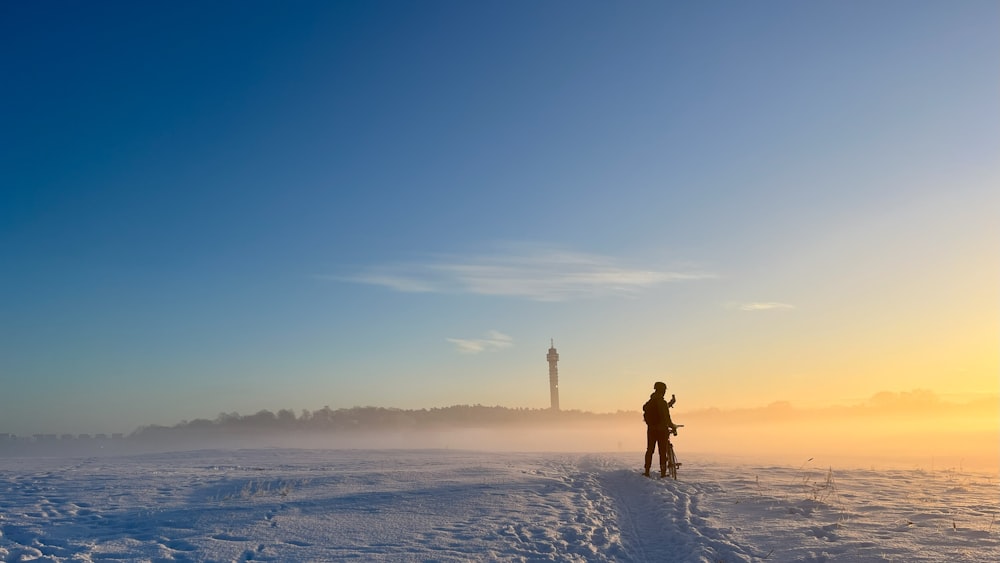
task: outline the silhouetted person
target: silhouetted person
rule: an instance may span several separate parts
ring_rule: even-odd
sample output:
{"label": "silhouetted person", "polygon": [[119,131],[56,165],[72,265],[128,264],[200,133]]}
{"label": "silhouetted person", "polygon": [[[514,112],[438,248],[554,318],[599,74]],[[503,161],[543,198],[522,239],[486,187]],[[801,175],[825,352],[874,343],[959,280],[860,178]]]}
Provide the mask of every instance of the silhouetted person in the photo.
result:
{"label": "silhouetted person", "polygon": [[660,476],[665,478],[667,469],[667,445],[669,432],[676,432],[676,428],[671,419],[669,410],[677,400],[673,394],[669,402],[665,400],[666,384],[662,382],[655,382],[654,387],[654,392],[650,395],[650,399],[643,406],[643,416],[647,426],[647,445],[644,462],[644,475],[648,477],[650,473],[654,449],[659,450]]}

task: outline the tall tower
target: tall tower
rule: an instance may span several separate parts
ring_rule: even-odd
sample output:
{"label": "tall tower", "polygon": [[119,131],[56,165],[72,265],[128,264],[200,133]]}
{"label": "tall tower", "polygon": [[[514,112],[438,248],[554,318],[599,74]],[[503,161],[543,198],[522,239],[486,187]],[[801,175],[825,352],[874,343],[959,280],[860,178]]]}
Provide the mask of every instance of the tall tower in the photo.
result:
{"label": "tall tower", "polygon": [[550,341],[550,349],[548,350],[547,359],[549,366],[550,397],[551,403],[551,410],[556,411],[560,410],[559,402],[558,381],[558,369],[557,364],[559,356],[554,346],[554,341]]}

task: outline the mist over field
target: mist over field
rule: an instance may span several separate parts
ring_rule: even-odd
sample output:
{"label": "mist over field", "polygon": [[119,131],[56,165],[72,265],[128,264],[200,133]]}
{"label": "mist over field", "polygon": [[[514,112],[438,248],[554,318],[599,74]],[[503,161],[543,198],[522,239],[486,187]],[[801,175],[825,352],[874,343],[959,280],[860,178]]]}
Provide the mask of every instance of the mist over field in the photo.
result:
{"label": "mist over field", "polygon": [[[104,453],[147,451],[176,451],[207,448],[405,449],[440,449],[517,452],[641,452],[645,447],[645,426],[640,412],[592,413],[574,410],[522,409],[477,405],[458,405],[450,407],[414,410],[374,407],[339,409],[261,411],[254,414],[221,413],[214,419],[197,419],[168,426],[144,426],[118,440],[96,442],[90,437],[36,435],[28,441],[0,436],[0,455],[9,454],[94,452],[95,446]],[[785,401],[755,408],[675,410],[672,420],[682,426],[673,441],[680,456],[693,454],[702,457],[797,466],[809,460],[817,465],[874,468],[959,468],[995,472],[1000,471],[1000,427],[995,396],[964,402],[946,401],[927,391],[918,390],[901,393],[882,392],[857,405],[801,409]]]}
{"label": "mist over field", "polygon": [[821,464],[840,466],[881,467],[901,468],[962,467],[993,472],[1000,470],[1000,396],[988,396],[968,401],[947,401],[928,391],[917,390],[903,393],[882,392],[857,405],[816,408],[798,408],[787,402],[777,402],[764,407],[733,410],[707,409],[676,416],[690,422],[685,434],[694,450],[701,445],[711,445],[702,451],[796,464],[814,456]]}

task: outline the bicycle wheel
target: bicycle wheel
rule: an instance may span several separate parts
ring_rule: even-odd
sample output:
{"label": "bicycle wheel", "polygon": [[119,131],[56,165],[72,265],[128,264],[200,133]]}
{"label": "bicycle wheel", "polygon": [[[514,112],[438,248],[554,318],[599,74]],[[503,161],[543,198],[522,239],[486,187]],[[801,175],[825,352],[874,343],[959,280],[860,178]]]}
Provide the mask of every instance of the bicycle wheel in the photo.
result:
{"label": "bicycle wheel", "polygon": [[675,480],[677,479],[677,468],[679,465],[676,461],[674,450],[672,443],[668,442],[668,448],[667,465],[668,473],[671,478]]}

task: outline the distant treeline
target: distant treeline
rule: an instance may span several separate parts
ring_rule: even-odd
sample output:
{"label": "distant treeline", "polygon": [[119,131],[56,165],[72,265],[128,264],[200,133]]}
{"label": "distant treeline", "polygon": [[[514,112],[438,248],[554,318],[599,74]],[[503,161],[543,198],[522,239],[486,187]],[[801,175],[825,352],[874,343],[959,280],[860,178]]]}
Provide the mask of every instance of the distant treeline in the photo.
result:
{"label": "distant treeline", "polygon": [[221,413],[214,420],[202,419],[181,422],[173,426],[150,425],[140,428],[127,437],[131,440],[155,440],[160,438],[189,437],[212,435],[244,435],[307,432],[345,432],[399,430],[423,430],[469,428],[487,428],[529,426],[549,426],[609,423],[619,421],[642,421],[637,412],[620,411],[616,413],[599,414],[575,410],[555,411],[548,409],[509,408],[499,406],[457,405],[448,407],[415,410],[375,407],[360,407],[331,409],[327,406],[315,411],[302,410],[298,416],[293,410],[283,409],[276,412],[263,410],[251,415],[241,415],[237,413]]}

